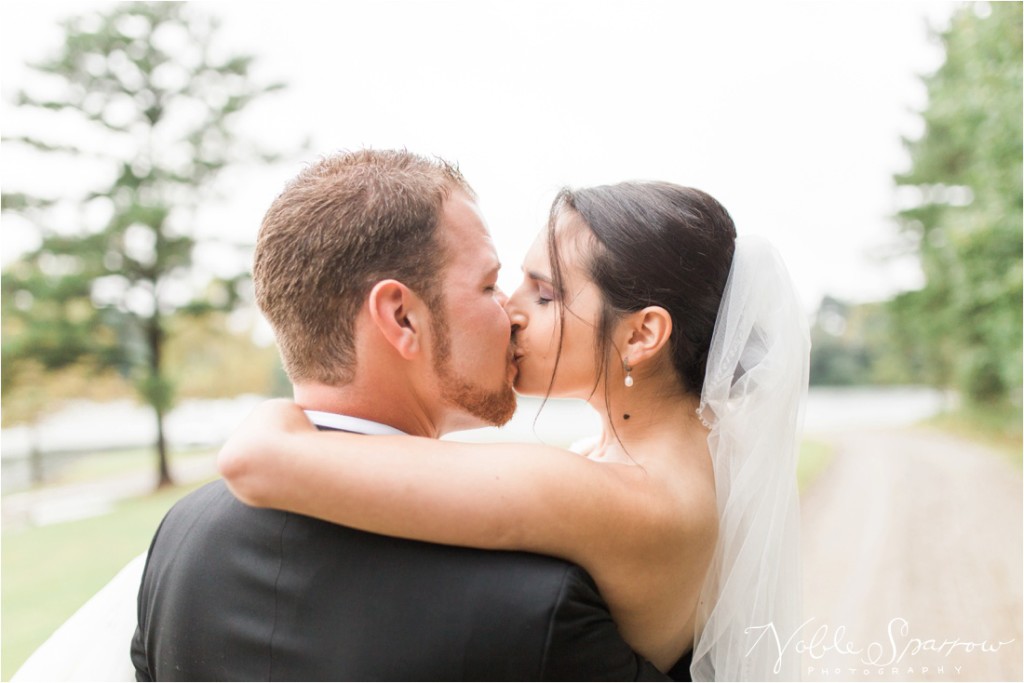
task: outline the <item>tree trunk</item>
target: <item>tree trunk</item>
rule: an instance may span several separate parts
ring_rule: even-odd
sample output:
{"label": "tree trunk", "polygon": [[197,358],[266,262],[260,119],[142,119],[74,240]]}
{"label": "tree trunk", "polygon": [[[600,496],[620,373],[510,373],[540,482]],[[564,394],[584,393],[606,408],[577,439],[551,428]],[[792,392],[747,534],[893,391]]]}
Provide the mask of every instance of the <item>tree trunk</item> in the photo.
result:
{"label": "tree trunk", "polygon": [[168,463],[168,458],[166,442],[164,431],[164,417],[163,412],[160,408],[156,408],[157,437],[156,446],[158,457],[158,479],[157,488],[161,488],[173,485],[173,481],[170,475]]}
{"label": "tree trunk", "polygon": [[40,449],[39,442],[37,420],[33,419],[29,426],[29,453],[30,475],[30,484],[33,486],[38,486],[43,484],[45,478],[43,464],[43,454]]}
{"label": "tree trunk", "polygon": [[164,336],[159,312],[159,302],[154,296],[154,306],[156,310],[149,321],[147,333],[150,353],[150,401],[156,416],[157,437],[156,446],[158,461],[158,477],[157,488],[167,487],[173,484],[169,469],[167,446],[164,429],[164,421],[165,413],[170,403],[162,371],[162,344]]}

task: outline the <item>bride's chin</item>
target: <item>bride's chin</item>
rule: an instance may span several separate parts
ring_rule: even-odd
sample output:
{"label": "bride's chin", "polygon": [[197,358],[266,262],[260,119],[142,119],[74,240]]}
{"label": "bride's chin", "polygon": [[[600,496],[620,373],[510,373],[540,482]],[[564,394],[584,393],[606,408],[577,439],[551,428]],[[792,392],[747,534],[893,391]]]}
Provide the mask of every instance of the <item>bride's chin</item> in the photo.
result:
{"label": "bride's chin", "polygon": [[550,377],[540,381],[525,381],[519,376],[512,387],[517,395],[525,397],[548,398],[561,398],[556,391],[552,391],[550,385]]}
{"label": "bride's chin", "polygon": [[549,398],[559,397],[557,393],[557,388],[553,391],[551,385],[551,372],[535,372],[539,369],[541,370],[549,368],[541,368],[531,367],[521,359],[517,363],[517,372],[513,384],[513,388],[517,395],[526,397]]}
{"label": "bride's chin", "polygon": [[547,385],[541,386],[537,383],[524,380],[521,374],[515,378],[513,389],[517,395],[527,397],[542,397],[547,395]]}

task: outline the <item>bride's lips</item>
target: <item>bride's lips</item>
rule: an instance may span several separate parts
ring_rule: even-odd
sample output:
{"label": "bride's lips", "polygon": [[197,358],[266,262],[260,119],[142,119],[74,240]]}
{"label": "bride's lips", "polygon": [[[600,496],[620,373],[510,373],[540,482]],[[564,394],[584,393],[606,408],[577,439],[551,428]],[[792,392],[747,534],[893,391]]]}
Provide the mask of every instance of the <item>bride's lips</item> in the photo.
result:
{"label": "bride's lips", "polygon": [[510,374],[517,382],[520,371],[519,363],[523,355],[519,350],[511,350],[509,357],[509,364]]}
{"label": "bride's lips", "polygon": [[518,363],[522,354],[510,345],[507,358],[507,364],[510,372],[513,376],[517,376],[519,371]]}

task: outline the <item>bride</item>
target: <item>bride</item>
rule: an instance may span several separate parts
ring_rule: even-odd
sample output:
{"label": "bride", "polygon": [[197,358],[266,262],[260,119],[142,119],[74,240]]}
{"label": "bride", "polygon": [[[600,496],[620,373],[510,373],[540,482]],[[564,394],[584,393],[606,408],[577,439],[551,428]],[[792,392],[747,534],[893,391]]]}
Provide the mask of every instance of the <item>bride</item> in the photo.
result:
{"label": "bride", "polygon": [[[797,680],[799,662],[782,658],[767,632],[795,632],[800,618],[795,467],[809,347],[806,325],[781,259],[764,241],[736,236],[731,217],[717,201],[703,192],[666,183],[624,183],[560,192],[552,207],[551,218],[524,260],[522,284],[508,300],[518,374],[515,385],[519,393],[585,399],[603,418],[602,434],[579,455],[551,447],[519,444],[464,444],[404,436],[361,436],[315,431],[298,406],[286,401],[270,401],[255,412],[222,449],[218,465],[236,496],[250,504],[284,509],[379,533],[465,546],[535,551],[577,562],[593,576],[627,642],[662,670],[685,676],[686,661],[694,680]],[[71,679],[103,669],[109,679],[132,680],[126,649],[134,627],[134,605],[143,558],[138,558],[39,649],[13,680]],[[68,663],[66,672],[54,669],[55,658]]]}
{"label": "bride", "polygon": [[721,204],[701,191],[665,183],[626,183],[560,192],[553,205],[548,228],[540,234],[523,262],[523,283],[508,299],[520,394],[585,399],[603,418],[602,434],[580,455],[545,446],[517,444],[464,444],[407,436],[364,436],[316,431],[296,404],[272,401],[258,410],[222,449],[218,464],[233,493],[249,505],[278,508],[377,533],[448,544],[543,553],[578,563],[593,576],[626,641],[665,672],[691,649],[693,680],[797,679],[797,661],[782,661],[767,632],[792,633],[799,622],[796,467],[797,436],[807,383],[809,337],[787,273],[775,252],[761,240],[735,237],[733,222]]}

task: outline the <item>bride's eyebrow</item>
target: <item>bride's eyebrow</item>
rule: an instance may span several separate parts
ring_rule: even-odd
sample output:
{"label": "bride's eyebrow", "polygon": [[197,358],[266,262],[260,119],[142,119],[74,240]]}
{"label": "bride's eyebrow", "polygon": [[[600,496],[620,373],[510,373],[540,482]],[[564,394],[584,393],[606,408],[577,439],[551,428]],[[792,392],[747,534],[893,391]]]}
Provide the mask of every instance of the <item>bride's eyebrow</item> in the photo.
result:
{"label": "bride's eyebrow", "polygon": [[548,276],[539,273],[534,271],[526,270],[525,269],[525,273],[529,278],[550,284],[554,284],[553,283],[552,279]]}

